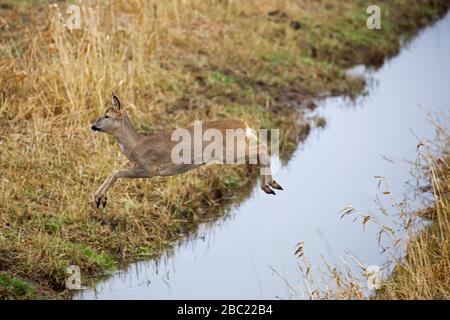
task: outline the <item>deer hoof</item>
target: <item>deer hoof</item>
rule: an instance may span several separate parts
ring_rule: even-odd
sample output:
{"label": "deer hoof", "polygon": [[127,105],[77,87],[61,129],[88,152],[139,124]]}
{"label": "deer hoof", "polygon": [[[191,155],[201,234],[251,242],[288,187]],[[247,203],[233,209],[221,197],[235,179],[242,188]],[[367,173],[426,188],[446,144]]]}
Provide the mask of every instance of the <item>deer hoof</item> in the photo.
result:
{"label": "deer hoof", "polygon": [[102,195],[94,195],[94,199],[97,210],[98,209],[104,200],[103,199]]}
{"label": "deer hoof", "polygon": [[278,190],[283,190],[283,188],[274,180],[273,179],[271,183],[269,183],[270,187],[271,187]]}
{"label": "deer hoof", "polygon": [[102,199],[102,204],[103,208],[105,208],[107,203],[107,199],[106,194]]}
{"label": "deer hoof", "polygon": [[267,194],[271,194],[276,195],[276,194],[269,186],[266,186],[262,187],[262,190]]}

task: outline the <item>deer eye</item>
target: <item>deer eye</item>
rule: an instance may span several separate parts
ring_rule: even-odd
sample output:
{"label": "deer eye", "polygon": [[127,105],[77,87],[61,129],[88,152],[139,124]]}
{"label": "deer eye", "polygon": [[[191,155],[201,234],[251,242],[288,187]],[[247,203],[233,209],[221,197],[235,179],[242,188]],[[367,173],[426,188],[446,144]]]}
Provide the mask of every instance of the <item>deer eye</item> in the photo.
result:
{"label": "deer eye", "polygon": [[106,119],[110,118],[110,116],[106,115],[103,117]]}

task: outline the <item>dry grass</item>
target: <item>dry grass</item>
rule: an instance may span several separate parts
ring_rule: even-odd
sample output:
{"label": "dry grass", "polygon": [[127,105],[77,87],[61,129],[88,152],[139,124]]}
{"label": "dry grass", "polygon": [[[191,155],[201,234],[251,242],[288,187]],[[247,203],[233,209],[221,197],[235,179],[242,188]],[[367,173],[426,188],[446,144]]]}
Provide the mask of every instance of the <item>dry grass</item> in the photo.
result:
{"label": "dry grass", "polygon": [[421,231],[408,242],[406,252],[406,257],[397,263],[392,275],[383,283],[380,293],[376,298],[385,299],[450,299],[450,139],[449,132],[442,129],[445,138],[439,158],[424,148],[420,154],[424,163],[424,173],[429,182],[427,186],[431,186],[431,193],[434,204],[427,209],[419,212],[419,216],[430,219],[432,223],[427,229]]}
{"label": "dry grass", "polygon": [[[288,104],[293,101],[301,104],[322,93],[355,95],[363,88],[360,79],[347,78],[343,68],[353,63],[373,63],[373,56],[385,56],[396,52],[398,34],[413,31],[442,14],[446,8],[445,1],[421,1],[414,5],[400,0],[386,3],[386,29],[372,34],[365,27],[365,7],[358,1],[322,2],[271,0],[255,1],[128,1],[81,1],[82,29],[70,31],[63,26],[56,13],[65,13],[64,2],[58,6],[47,6],[47,1],[1,0],[2,16],[0,24],[0,269],[16,279],[31,280],[32,286],[59,293],[64,289],[65,269],[70,264],[80,265],[85,279],[94,278],[117,266],[119,261],[155,256],[183,234],[187,224],[194,225],[202,218],[216,215],[222,199],[252,186],[257,172],[242,166],[209,167],[184,175],[147,181],[121,182],[111,190],[107,210],[97,212],[93,209],[92,193],[111,171],[126,164],[115,143],[106,136],[95,136],[89,131],[90,124],[103,110],[111,91],[115,90],[124,102],[133,121],[143,131],[154,132],[188,124],[196,119],[241,118],[256,127],[281,128],[282,156],[287,160],[297,144],[309,132],[309,124],[303,120],[303,111]],[[9,289],[0,295],[6,297],[22,297]],[[298,30],[292,22],[300,22],[302,27]],[[8,285],[16,283],[5,278]]]}
{"label": "dry grass", "polygon": [[[312,265],[305,256],[300,266],[306,283],[307,295],[312,299],[384,299],[391,300],[420,299],[425,300],[450,299],[450,154],[450,134],[447,129],[436,122],[438,130],[438,144],[430,144],[424,141],[418,145],[418,156],[413,169],[416,174],[418,195],[424,204],[429,204],[423,210],[413,211],[406,201],[396,202],[392,196],[386,181],[380,177],[380,188],[382,197],[389,198],[388,205],[382,205],[385,200],[376,199],[379,209],[379,215],[361,212],[352,207],[345,208],[342,212],[343,217],[348,215],[364,225],[374,223],[378,228],[377,237],[380,248],[387,258],[386,263],[380,269],[387,278],[381,281],[379,289],[369,288],[370,268],[350,253],[348,259],[344,259],[344,265],[340,267],[335,266],[324,261],[325,268]],[[319,268],[320,278],[310,270]],[[424,227],[424,218],[429,224]]]}

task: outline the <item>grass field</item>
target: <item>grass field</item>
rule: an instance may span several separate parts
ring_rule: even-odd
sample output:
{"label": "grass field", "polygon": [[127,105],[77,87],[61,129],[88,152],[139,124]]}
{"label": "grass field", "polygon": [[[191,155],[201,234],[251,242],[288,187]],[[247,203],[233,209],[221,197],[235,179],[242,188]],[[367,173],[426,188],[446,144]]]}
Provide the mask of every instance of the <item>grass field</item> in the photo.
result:
{"label": "grass field", "polygon": [[25,298],[66,298],[70,293],[65,289],[66,267],[73,264],[81,266],[84,284],[91,284],[125,262],[157,256],[205,218],[213,218],[223,213],[230,197],[244,198],[256,181],[257,169],[245,166],[210,166],[179,176],[138,181],[121,181],[110,191],[108,207],[96,212],[92,199],[93,193],[111,171],[127,165],[116,143],[105,135],[93,135],[89,125],[103,112],[113,90],[121,99],[132,120],[142,132],[156,132],[190,124],[195,120],[240,118],[256,128],[280,128],[282,160],[287,161],[298,144],[318,122],[308,118],[308,110],[314,107],[313,99],[330,95],[358,96],[364,88],[363,79],[346,76],[345,68],[361,63],[379,66],[383,59],[398,52],[400,36],[410,37],[421,27],[436,20],[448,9],[446,0],[425,0],[412,2],[404,0],[380,1],[382,12],[382,30],[370,30],[366,28],[368,2],[354,0],[336,1],[234,0],[148,1],[125,0],[103,1],[81,1],[81,29],[69,31],[64,25],[66,4],[63,0],[49,7],[49,1],[0,0],[0,297],[8,299]]}

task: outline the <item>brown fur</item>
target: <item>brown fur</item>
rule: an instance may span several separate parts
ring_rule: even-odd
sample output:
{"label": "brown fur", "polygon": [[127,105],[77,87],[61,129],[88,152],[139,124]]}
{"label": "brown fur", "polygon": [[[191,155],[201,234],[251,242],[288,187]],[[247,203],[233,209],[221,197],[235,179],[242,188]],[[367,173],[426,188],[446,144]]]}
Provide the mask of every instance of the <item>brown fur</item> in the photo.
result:
{"label": "brown fur", "polygon": [[[114,135],[118,141],[124,155],[135,165],[129,169],[117,171],[110,176],[95,193],[94,199],[98,209],[100,204],[106,205],[106,193],[118,178],[149,178],[155,176],[167,176],[179,174],[189,171],[205,164],[207,162],[194,163],[194,156],[192,151],[192,161],[188,164],[175,164],[171,159],[172,150],[179,142],[171,140],[172,132],[146,135],[137,132],[123,109],[118,98],[112,93],[112,106],[105,111],[104,116],[100,118],[93,124],[92,129]],[[209,129],[217,129],[222,133],[223,139],[224,160],[227,149],[226,137],[227,129],[242,130],[245,134],[245,153],[239,154],[236,146],[234,150],[234,161],[249,159],[252,154],[257,160],[259,166],[266,170],[259,176],[262,190],[270,194],[276,194],[270,187],[281,190],[283,189],[272,178],[270,171],[270,158],[267,154],[267,145],[255,144],[251,145],[250,141],[255,138],[248,134],[248,127],[246,123],[240,120],[220,120],[202,123],[202,133]],[[186,128],[192,138],[194,135],[194,126]],[[212,142],[200,141],[203,148]],[[191,144],[193,150],[194,140]]]}

